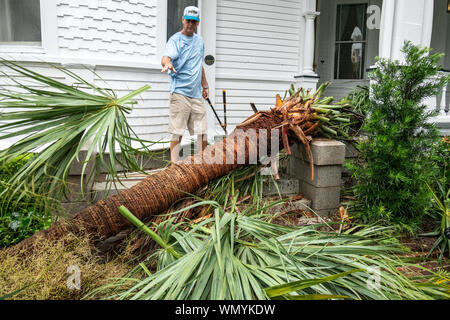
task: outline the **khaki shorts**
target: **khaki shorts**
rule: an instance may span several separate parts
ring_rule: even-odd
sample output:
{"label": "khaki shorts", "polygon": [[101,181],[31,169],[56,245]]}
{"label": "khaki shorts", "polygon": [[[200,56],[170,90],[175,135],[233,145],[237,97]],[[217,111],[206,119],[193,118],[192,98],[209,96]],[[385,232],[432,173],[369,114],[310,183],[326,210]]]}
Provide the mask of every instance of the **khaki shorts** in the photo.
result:
{"label": "khaki shorts", "polygon": [[172,93],[170,96],[169,126],[168,131],[169,133],[182,136],[187,126],[190,135],[198,135],[207,133],[207,128],[206,111],[202,99],[190,98],[178,93]]}

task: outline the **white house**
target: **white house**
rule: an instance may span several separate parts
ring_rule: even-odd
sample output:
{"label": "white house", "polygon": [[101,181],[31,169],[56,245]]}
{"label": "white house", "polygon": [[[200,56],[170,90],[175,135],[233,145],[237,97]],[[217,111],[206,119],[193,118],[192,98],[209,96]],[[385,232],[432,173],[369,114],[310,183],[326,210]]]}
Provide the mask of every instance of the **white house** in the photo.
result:
{"label": "white house", "polygon": [[[450,2],[444,0],[212,0],[0,0],[0,56],[32,65],[40,71],[60,77],[46,66],[45,62],[58,63],[73,70],[87,80],[105,86],[104,81],[121,95],[148,83],[152,88],[142,95],[129,120],[135,130],[142,138],[154,140],[168,137],[168,89],[169,75],[161,73],[160,59],[167,37],[180,29],[182,9],[188,5],[197,5],[201,10],[201,21],[199,31],[205,41],[206,55],[214,57],[214,63],[205,67],[213,103],[222,117],[222,90],[227,89],[227,117],[230,130],[252,113],[250,101],[262,110],[274,105],[275,93],[284,93],[291,83],[308,88],[315,88],[319,82],[330,81],[334,82],[327,95],[343,96],[358,84],[367,84],[367,69],[373,66],[375,57],[400,58],[400,48],[406,39],[449,54],[442,62],[445,70],[450,70]],[[449,94],[448,90],[444,95],[429,102],[431,108],[440,108],[442,114],[436,119],[445,134],[450,134]],[[210,137],[222,132],[208,106],[208,122],[211,130]]]}

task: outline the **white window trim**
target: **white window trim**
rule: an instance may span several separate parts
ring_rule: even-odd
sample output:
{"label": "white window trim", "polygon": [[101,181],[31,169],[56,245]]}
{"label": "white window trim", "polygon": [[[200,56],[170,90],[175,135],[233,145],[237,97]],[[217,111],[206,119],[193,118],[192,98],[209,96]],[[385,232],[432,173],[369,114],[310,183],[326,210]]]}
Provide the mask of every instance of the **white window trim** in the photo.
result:
{"label": "white window trim", "polygon": [[41,0],[40,4],[41,14],[41,28],[42,46],[45,54],[52,55],[57,55],[58,51],[57,22],[57,5],[56,0]]}
{"label": "white window trim", "polygon": [[156,59],[160,61],[161,60],[166,43],[167,33],[167,0],[160,0],[156,3],[158,4],[157,9],[157,19],[156,26],[157,30],[156,45],[157,52]]}
{"label": "white window trim", "polygon": [[56,0],[41,0],[40,3],[41,33],[41,43],[36,45],[24,42],[19,42],[16,44],[9,43],[5,44],[0,43],[0,53],[13,54],[26,54],[41,55],[45,54],[50,55],[56,55],[58,50],[57,31],[57,7]]}

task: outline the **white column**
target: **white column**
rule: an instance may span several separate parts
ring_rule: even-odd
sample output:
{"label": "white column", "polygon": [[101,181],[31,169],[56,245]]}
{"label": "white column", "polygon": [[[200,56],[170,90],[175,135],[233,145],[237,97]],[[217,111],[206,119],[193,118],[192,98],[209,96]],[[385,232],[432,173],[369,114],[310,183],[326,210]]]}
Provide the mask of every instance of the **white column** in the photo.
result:
{"label": "white column", "polygon": [[305,27],[305,36],[303,46],[303,66],[302,75],[316,75],[313,69],[315,44],[314,43],[315,36],[314,29],[314,24],[315,18],[321,13],[313,11],[308,11],[303,14],[306,20]]}
{"label": "white column", "polygon": [[379,56],[383,58],[387,58],[399,60],[403,60],[403,54],[401,50],[405,41],[409,40],[415,44],[429,47],[431,43],[431,39],[433,22],[434,0],[384,0],[383,5],[381,22],[380,39]]}
{"label": "white column", "polygon": [[[439,99],[438,99],[437,104],[438,104],[439,116],[446,116],[448,111],[447,109],[446,111],[447,91],[447,86],[444,86]],[[446,73],[447,76],[450,73]],[[437,97],[438,98],[439,98],[439,96]],[[450,114],[449,115],[450,117]]]}

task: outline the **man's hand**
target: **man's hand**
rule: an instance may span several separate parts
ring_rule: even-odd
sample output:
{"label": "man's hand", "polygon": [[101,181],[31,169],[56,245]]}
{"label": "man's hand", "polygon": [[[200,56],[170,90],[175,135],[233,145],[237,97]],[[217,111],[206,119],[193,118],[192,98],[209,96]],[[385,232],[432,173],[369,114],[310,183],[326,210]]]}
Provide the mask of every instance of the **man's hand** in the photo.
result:
{"label": "man's hand", "polygon": [[202,90],[202,95],[205,100],[209,98],[209,89],[207,88]]}
{"label": "man's hand", "polygon": [[170,63],[172,62],[167,62],[169,63],[165,64],[161,71],[163,73],[169,70],[174,71],[172,72],[177,73],[172,64]]}

